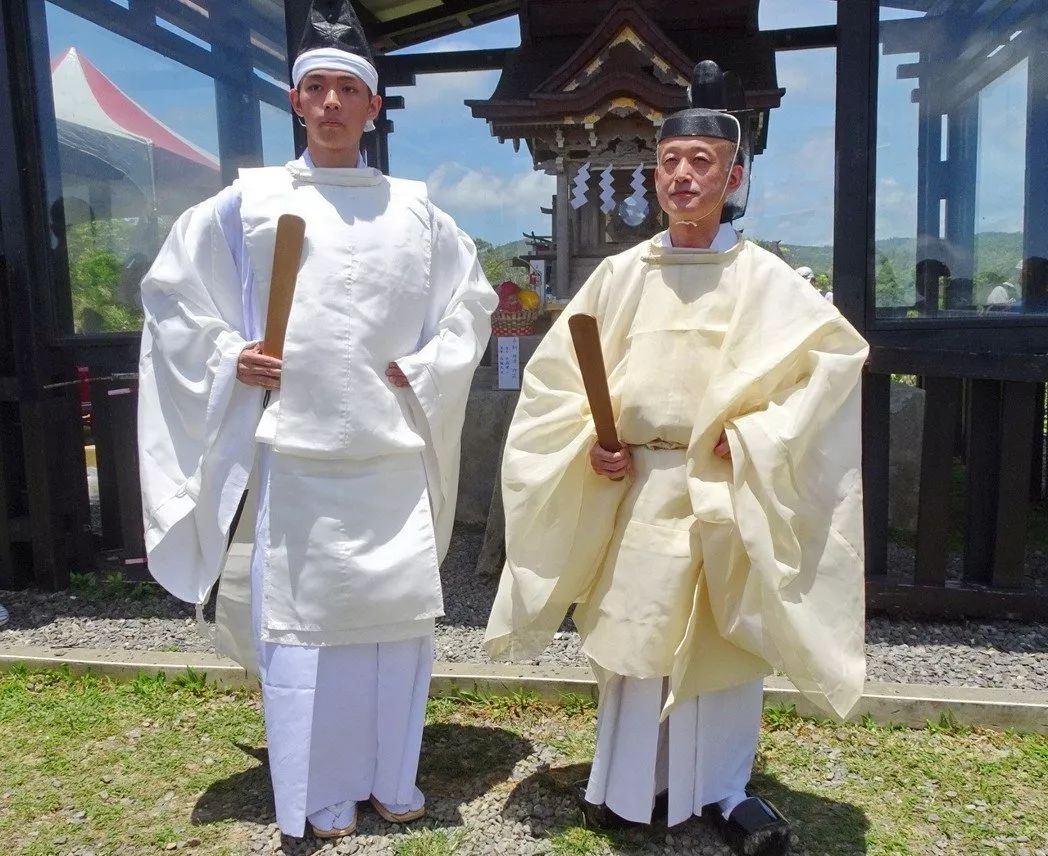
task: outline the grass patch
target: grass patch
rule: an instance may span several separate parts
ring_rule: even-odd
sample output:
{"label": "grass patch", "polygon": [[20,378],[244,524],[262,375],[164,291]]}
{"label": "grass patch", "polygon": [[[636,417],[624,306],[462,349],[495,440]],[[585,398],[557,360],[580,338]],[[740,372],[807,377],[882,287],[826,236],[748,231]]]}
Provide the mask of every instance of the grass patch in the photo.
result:
{"label": "grass patch", "polygon": [[255,746],[263,744],[262,718],[256,701],[243,693],[220,692],[198,675],[180,682],[143,674],[131,683],[116,685],[90,675],[74,678],[66,672],[32,673],[21,669],[0,677],[0,832],[5,852],[39,856],[90,847],[100,854],[154,852],[169,843],[200,839],[195,852],[213,854],[242,853],[248,848],[233,832],[232,819],[217,819],[204,825],[193,824],[193,811],[206,810],[208,792],[223,780],[232,781],[258,769],[258,762],[235,747],[237,742]]}
{"label": "grass patch", "polygon": [[551,852],[555,856],[586,856],[601,853],[612,846],[613,842],[611,838],[596,831],[579,826],[572,826],[550,838]]}
{"label": "grass patch", "polygon": [[120,571],[100,572],[72,573],[70,577],[70,592],[89,602],[99,602],[119,600],[149,601],[161,597],[161,590],[153,583],[128,581]]}
{"label": "grass patch", "polygon": [[394,851],[395,856],[453,856],[461,847],[465,839],[465,830],[461,828],[451,831],[440,829],[436,830],[430,829],[412,834],[397,844]]}
{"label": "grass patch", "polygon": [[597,709],[597,702],[590,696],[586,696],[574,693],[566,693],[561,697],[560,706],[566,715],[571,716],[577,716],[595,712]]}
{"label": "grass patch", "polygon": [[[264,733],[257,695],[220,690],[198,673],[176,680],[145,674],[121,686],[92,676],[74,677],[67,672],[34,673],[20,668],[0,677],[0,837],[3,853],[48,856],[90,850],[101,856],[138,856],[195,839],[194,854],[226,856],[248,852],[251,833],[273,820],[267,772],[260,762]],[[922,730],[879,725],[869,720],[852,726],[805,721],[788,707],[767,710],[754,786],[794,819],[801,852],[838,856],[992,852],[1036,851],[1048,847],[1048,737],[968,729],[948,714]],[[522,693],[499,702],[489,695],[464,693],[431,701],[421,766],[421,786],[429,797],[466,803],[491,790],[521,804],[567,805],[562,788],[584,776],[593,749],[594,713],[587,705],[550,705]],[[486,835],[472,820],[464,828],[398,832],[392,846],[397,856],[451,856]],[[562,808],[544,824],[552,853],[563,856],[603,853],[626,844],[578,825],[578,815]],[[551,770],[533,774],[523,783],[511,778],[516,765],[545,743],[560,753]],[[658,829],[625,843],[641,847],[666,835]]]}
{"label": "grass patch", "polygon": [[567,760],[571,762],[590,761],[593,757],[596,741],[595,729],[592,724],[585,728],[569,728],[565,730],[561,729],[547,739],[548,744],[559,752]]}

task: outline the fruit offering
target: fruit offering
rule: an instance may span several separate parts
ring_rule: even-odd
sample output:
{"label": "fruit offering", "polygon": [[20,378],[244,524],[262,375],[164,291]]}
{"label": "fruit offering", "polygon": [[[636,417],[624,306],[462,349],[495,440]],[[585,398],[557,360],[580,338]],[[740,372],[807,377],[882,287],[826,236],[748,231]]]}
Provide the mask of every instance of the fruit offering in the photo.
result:
{"label": "fruit offering", "polygon": [[538,294],[534,291],[530,289],[523,289],[516,295],[524,310],[536,310],[540,308],[540,299]]}

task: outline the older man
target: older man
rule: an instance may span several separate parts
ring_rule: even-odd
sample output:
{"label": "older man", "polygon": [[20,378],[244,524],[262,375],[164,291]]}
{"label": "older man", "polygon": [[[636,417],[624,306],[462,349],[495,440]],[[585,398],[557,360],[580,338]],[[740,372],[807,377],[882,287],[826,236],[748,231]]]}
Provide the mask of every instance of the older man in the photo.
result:
{"label": "older man", "polygon": [[[233,562],[223,574],[219,613],[236,616],[237,591],[251,593],[239,615],[253,623],[278,824],[287,835],[303,836],[307,821],[319,837],[339,837],[355,830],[358,801],[368,801],[389,822],[407,822],[422,815],[424,798],[415,783],[432,661],[434,620],[443,610],[438,564],[447,547],[454,515],[460,434],[471,377],[485,347],[496,297],[481,272],[472,242],[427,197],[424,184],[387,178],[361,162],[360,141],[381,108],[378,78],[359,22],[349,3],[316,1],[293,72],[292,107],[307,130],[308,150],[302,158],[279,168],[243,170],[234,185],[181,217],[142,286],[146,319],[141,360],[140,441],[150,570],[174,595],[198,603],[204,601],[224,562],[232,520],[252,472],[251,507],[257,507],[249,581],[237,579]],[[291,212],[306,220],[305,246],[281,361],[261,352],[278,216]]]}
{"label": "older man", "polygon": [[788,848],[789,824],[770,803],[747,792],[761,720],[763,675],[780,668],[805,692],[836,712],[847,712],[860,693],[864,675],[859,410],[859,380],[867,345],[838,312],[780,259],[741,239],[730,224],[744,210],[752,126],[738,81],[707,61],[696,67],[690,92],[694,108],[667,118],[661,130],[654,181],[669,231],[602,263],[565,312],[596,315],[623,449],[613,453],[598,446],[566,323],[557,323],[530,361],[508,437],[503,469],[508,559],[487,631],[487,650],[496,658],[535,657],[558,627],[570,606],[601,688],[596,754],[584,799],[588,817],[597,822],[649,822],[661,794],[670,826],[702,812],[720,824],[739,853],[779,854]]}

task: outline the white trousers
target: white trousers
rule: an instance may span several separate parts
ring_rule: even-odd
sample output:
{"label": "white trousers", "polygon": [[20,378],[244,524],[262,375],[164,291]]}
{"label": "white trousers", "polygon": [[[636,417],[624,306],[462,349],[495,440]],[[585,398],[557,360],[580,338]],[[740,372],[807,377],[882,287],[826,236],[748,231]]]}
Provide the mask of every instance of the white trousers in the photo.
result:
{"label": "white trousers", "polygon": [[763,702],[763,680],[758,680],[717,692],[707,693],[677,705],[665,722],[659,724],[666,691],[664,678],[644,679],[616,676],[609,679],[599,704],[596,751],[585,799],[594,804],[606,804],[613,812],[630,821],[650,824],[655,796],[668,789],[668,826],[674,826],[701,812],[704,805],[718,803],[725,815],[744,799],[756,753]]}
{"label": "white trousers", "polygon": [[268,534],[268,474],[263,453],[255,546],[251,564],[252,608],[277,824],[286,835],[303,836],[307,817],[331,805],[367,800],[372,795],[397,813],[419,808],[425,803],[416,781],[434,652],[433,635],[393,642],[316,647],[275,644],[260,641],[262,575]]}

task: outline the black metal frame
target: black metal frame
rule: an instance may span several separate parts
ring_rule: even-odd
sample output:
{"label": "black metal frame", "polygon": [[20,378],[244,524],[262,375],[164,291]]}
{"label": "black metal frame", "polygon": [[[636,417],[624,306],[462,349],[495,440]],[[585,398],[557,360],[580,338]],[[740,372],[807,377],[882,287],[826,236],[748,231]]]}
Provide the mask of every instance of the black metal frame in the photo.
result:
{"label": "black metal frame", "polygon": [[[1042,460],[1032,441],[1048,369],[1048,319],[1034,317],[981,319],[972,324],[931,318],[893,322],[875,318],[875,233],[879,0],[852,0],[838,22],[834,288],[835,304],[872,345],[863,392],[863,453],[868,603],[899,615],[984,616],[1043,620],[1048,614],[1048,593],[1022,590],[1025,531],[1030,492],[1023,488],[1031,482],[1031,462]],[[919,374],[926,394],[915,570],[912,584],[889,577],[888,479],[890,426],[890,385],[892,373]],[[966,427],[961,442],[967,477],[963,581],[947,582],[947,505],[959,419]]]}
{"label": "black metal frame", "polygon": [[[18,432],[24,465],[24,479],[7,478],[7,485],[22,484],[27,494],[28,517],[23,531],[30,544],[36,581],[53,589],[67,586],[71,567],[90,565],[91,555],[88,527],[89,510],[80,431],[80,410],[75,388],[46,389],[49,384],[75,376],[69,354],[53,346],[55,256],[45,237],[51,233],[45,192],[49,169],[57,162],[57,139],[42,133],[38,97],[41,91],[50,92],[47,52],[35,50],[33,42],[43,30],[43,6],[37,3],[19,2],[7,4],[0,18],[0,71],[14,85],[0,86],[0,200],[8,305],[21,307],[11,322],[18,390],[17,425],[6,424],[0,428],[8,442]],[[16,569],[10,567],[11,582],[20,582]],[[8,552],[10,543],[4,543],[0,551]]]}

